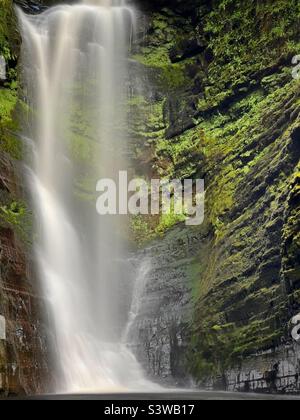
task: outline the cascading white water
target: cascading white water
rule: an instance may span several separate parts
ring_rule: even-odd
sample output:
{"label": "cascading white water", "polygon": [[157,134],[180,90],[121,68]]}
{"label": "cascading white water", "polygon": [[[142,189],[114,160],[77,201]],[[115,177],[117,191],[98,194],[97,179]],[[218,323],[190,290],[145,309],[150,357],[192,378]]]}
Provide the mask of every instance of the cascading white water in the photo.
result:
{"label": "cascading white water", "polygon": [[[128,49],[135,30],[135,10],[123,3],[107,0],[87,0],[80,4],[54,7],[39,16],[28,16],[19,11],[23,40],[23,56],[26,87],[31,110],[28,117],[29,135],[33,140],[33,158],[30,167],[30,182],[38,223],[38,237],[36,241],[36,256],[41,284],[49,304],[55,331],[55,358],[59,374],[56,387],[57,392],[78,392],[131,391],[153,388],[144,378],[138,363],[123,342],[130,302],[124,304],[122,294],[130,282],[130,269],[126,257],[126,242],[122,239],[125,235],[126,217],[101,217],[96,215],[96,210],[76,196],[82,194],[89,196],[80,182],[85,178],[93,190],[99,177],[116,179],[119,171],[127,168],[126,149],[126,120],[125,116],[126,84],[128,80]],[[82,163],[78,154],[84,154],[87,162]]]}

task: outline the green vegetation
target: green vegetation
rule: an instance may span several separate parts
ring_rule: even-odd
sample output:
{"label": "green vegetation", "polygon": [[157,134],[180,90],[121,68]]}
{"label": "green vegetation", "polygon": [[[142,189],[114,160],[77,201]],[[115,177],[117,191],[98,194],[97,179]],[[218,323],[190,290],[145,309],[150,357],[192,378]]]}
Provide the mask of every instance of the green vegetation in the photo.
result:
{"label": "green vegetation", "polygon": [[21,146],[20,142],[13,133],[17,131],[17,122],[13,115],[13,112],[16,106],[18,98],[17,90],[18,88],[16,66],[16,62],[18,51],[19,37],[16,28],[16,19],[11,0],[0,0],[1,5],[0,12],[0,53],[6,60],[8,67],[8,79],[4,85],[5,86],[0,87],[0,150],[10,154],[14,158],[19,159],[21,156]]}
{"label": "green vegetation", "polygon": [[[160,15],[154,14],[152,25],[143,47],[135,57],[146,69],[150,82],[157,90],[156,99],[141,98],[132,104],[133,115],[137,115],[133,133],[137,161],[148,176],[175,178],[206,177],[206,223],[204,229],[208,226],[213,236],[203,243],[192,265],[193,293],[195,307],[189,365],[193,373],[201,380],[206,377],[223,375],[226,370],[245,357],[257,352],[276,347],[286,336],[289,301],[299,302],[299,293],[294,289],[288,297],[282,291],[282,284],[286,281],[288,285],[299,282],[299,167],[295,169],[298,156],[292,133],[299,127],[299,83],[292,79],[291,58],[300,52],[300,6],[298,1],[277,0],[253,1],[217,0],[211,8],[196,2],[197,16],[201,17],[194,25],[182,20],[167,9]],[[176,226],[178,220],[170,220],[165,224],[158,219],[139,218],[134,221],[134,229],[139,243],[143,243],[143,238],[152,239]],[[187,59],[183,58],[185,41],[196,39],[205,46],[205,51]],[[171,53],[176,50],[176,63],[171,61]],[[140,126],[138,115],[143,115],[144,126]]]}
{"label": "green vegetation", "polygon": [[20,159],[22,155],[22,146],[20,140],[13,134],[17,131],[18,125],[16,119],[13,114],[18,100],[18,95],[16,90],[11,88],[7,88],[1,89],[0,87],[0,151],[3,151],[7,153],[12,157],[16,159]]}
{"label": "green vegetation", "polygon": [[30,243],[30,236],[32,232],[32,217],[25,203],[19,200],[20,201],[11,201],[9,204],[0,206],[0,224],[5,224],[12,228],[21,240],[25,243]]}
{"label": "green vegetation", "polygon": [[[9,158],[16,159],[21,159],[22,155],[22,145],[20,140],[15,134],[18,130],[18,120],[16,114],[16,108],[18,101],[18,85],[17,62],[19,39],[19,35],[16,29],[16,18],[13,9],[13,5],[11,0],[0,0],[0,55],[6,60],[7,66],[7,79],[0,87],[0,154],[6,153]],[[0,216],[0,224],[10,227],[24,243],[29,243],[32,227],[31,216],[24,202],[19,199],[15,198],[11,192],[1,191]]]}
{"label": "green vegetation", "polygon": [[227,99],[242,89],[249,89],[253,83],[257,83],[254,76],[277,64],[281,60],[290,63],[291,57],[299,52],[300,47],[299,38],[300,29],[299,24],[300,13],[299,2],[295,0],[288,2],[284,0],[267,0],[263,2],[251,1],[220,0],[212,12],[207,15],[204,22],[204,34],[210,39],[209,46],[213,54],[214,58],[209,68],[205,91],[205,98],[199,102],[199,109],[203,111],[220,105]]}
{"label": "green vegetation", "polygon": [[153,33],[151,37],[151,41],[152,45],[141,48],[140,52],[133,57],[133,58],[149,69],[156,70],[155,77],[155,82],[158,87],[164,91],[168,92],[183,88],[185,88],[187,83],[191,83],[186,74],[186,67],[189,62],[172,64],[169,55],[170,50],[175,46],[177,42],[186,36],[193,29],[187,25],[181,28],[178,24],[176,16],[171,13],[167,16],[156,14],[152,15],[151,22]]}
{"label": "green vegetation", "polygon": [[19,42],[18,34],[16,30],[16,18],[13,9],[12,0],[0,0],[0,53],[7,61],[16,60],[18,42]]}

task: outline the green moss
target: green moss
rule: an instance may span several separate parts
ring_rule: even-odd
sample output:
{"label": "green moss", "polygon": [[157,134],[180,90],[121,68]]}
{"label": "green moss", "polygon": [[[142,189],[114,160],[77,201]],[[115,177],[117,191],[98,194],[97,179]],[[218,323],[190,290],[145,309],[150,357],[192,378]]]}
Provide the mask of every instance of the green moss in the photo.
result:
{"label": "green moss", "polygon": [[163,89],[169,92],[177,91],[181,89],[186,89],[191,86],[191,82],[188,78],[186,72],[186,65],[188,64],[184,63],[177,64],[167,65],[163,67],[160,78],[160,83]]}
{"label": "green moss", "polygon": [[6,222],[12,225],[16,226],[20,224],[20,219],[24,216],[26,212],[25,207],[22,203],[19,203],[14,201],[8,206],[1,206],[0,209],[2,219]]}
{"label": "green moss", "polygon": [[156,82],[159,87],[165,91],[173,91],[180,88],[185,87],[189,83],[188,79],[186,75],[186,63],[182,64],[172,64],[169,58],[169,52],[166,48],[162,47],[158,47],[148,52],[148,51],[143,50],[141,54],[134,56],[133,58],[147,68],[157,70]]}
{"label": "green moss", "polygon": [[273,321],[273,317],[262,321],[256,321],[250,322],[247,326],[239,327],[234,324],[212,325],[211,328],[199,331],[192,337],[192,343],[193,353],[198,355],[189,361],[195,376],[202,381],[213,376],[223,375],[227,369],[232,368],[237,365],[238,361],[260,350],[267,349],[279,343],[284,331],[279,329],[274,330]]}
{"label": "green moss", "polygon": [[[277,346],[285,334],[287,299],[281,291],[281,275],[294,281],[299,281],[299,270],[295,261],[299,260],[299,215],[297,193],[299,189],[298,175],[290,176],[291,164],[282,165],[282,159],[287,159],[291,132],[300,123],[291,121],[299,110],[299,84],[291,79],[291,57],[300,52],[300,3],[296,0],[267,0],[262,2],[249,0],[219,0],[211,3],[211,7],[197,6],[198,20],[192,29],[189,22],[178,24],[170,11],[164,11],[163,16],[154,15],[152,27],[145,39],[145,44],[135,58],[147,69],[150,82],[157,87],[156,99],[136,98],[132,103],[134,114],[141,113],[144,124],[136,123],[134,130],[137,160],[149,175],[169,178],[206,177],[206,223],[210,233],[199,248],[199,255],[191,262],[188,277],[191,281],[195,306],[190,357],[190,366],[198,378],[218,376],[247,356]],[[177,223],[176,217],[165,221],[140,217],[136,221],[134,230],[141,239],[163,234]],[[187,60],[183,59],[181,48],[189,39],[196,39],[208,46],[205,52]],[[194,128],[172,138],[168,138],[175,122],[184,120],[182,116],[196,124]],[[280,251],[271,233],[283,236],[283,271],[279,274]],[[170,59],[170,52],[175,53],[179,63],[173,64]],[[294,292],[290,299],[299,303],[299,293]],[[173,98],[177,97],[183,99],[178,107]],[[274,168],[282,168],[271,179]],[[286,219],[281,233],[282,213]],[[254,198],[241,197],[243,192]],[[286,188],[291,190],[287,200]]]}
{"label": "green moss", "polygon": [[148,215],[139,215],[131,217],[131,231],[134,238],[133,238],[137,245],[144,246],[151,241],[160,237],[164,235],[168,231],[176,225],[185,221],[186,217],[183,211],[179,215],[174,209],[174,200],[171,200],[171,209],[170,213],[166,214],[161,214],[156,216]]}
{"label": "green moss", "polygon": [[[160,175],[165,177],[182,179],[190,177],[196,172],[199,167],[199,164],[203,155],[201,145],[201,136],[198,129],[193,129],[187,131],[182,135],[171,140],[161,136],[156,142],[156,165],[157,171]],[[169,162],[168,168],[165,167],[165,161]]]}
{"label": "green moss", "polygon": [[14,110],[17,100],[17,95],[15,90],[5,89],[0,89],[0,121],[2,125],[4,125],[11,121],[11,115],[13,110]]}
{"label": "green moss", "polygon": [[130,107],[141,107],[147,105],[147,103],[144,97],[142,96],[134,96],[129,99],[128,98],[127,105]]}
{"label": "green moss", "polygon": [[192,83],[187,76],[186,71],[186,67],[189,63],[189,59],[181,63],[172,63],[170,59],[170,51],[179,41],[193,30],[187,26],[186,20],[185,25],[181,25],[171,13],[167,16],[156,14],[151,15],[151,36],[146,36],[147,46],[142,47],[138,53],[133,58],[144,66],[148,70],[154,70],[155,80],[156,85],[164,92],[169,92],[188,87],[186,86]]}
{"label": "green moss", "polygon": [[14,158],[20,159],[21,155],[21,150],[22,148],[20,142],[14,135],[17,129],[17,124],[13,115],[13,112],[16,106],[18,98],[17,92],[18,86],[17,80],[16,63],[15,63],[18,51],[19,37],[16,27],[16,18],[13,9],[12,0],[1,0],[0,15],[0,54],[6,59],[8,66],[8,80],[2,88],[0,88],[0,150],[8,153]]}
{"label": "green moss", "polygon": [[[273,1],[269,0],[262,2],[224,0],[218,2],[210,13],[204,18],[204,32],[210,40],[209,46],[215,57],[209,67],[205,91],[205,97],[199,101],[199,110],[203,111],[221,105],[224,101],[232,96],[234,92],[245,86],[251,86],[251,76],[260,71],[273,66],[281,59],[286,58],[299,53],[299,24],[300,14],[298,0],[289,1],[281,0]],[[265,79],[266,84],[270,81]]]}
{"label": "green moss", "polygon": [[161,216],[160,219],[159,223],[154,232],[158,235],[162,235],[171,228],[175,226],[175,225],[184,221],[185,221],[185,215],[183,214],[176,214],[172,212],[172,213],[164,215]]}
{"label": "green moss", "polygon": [[143,48],[140,53],[141,54],[135,55],[134,54],[133,59],[137,61],[146,67],[154,68],[158,68],[159,69],[171,65],[171,62],[169,58],[168,49],[165,47],[158,47],[154,49],[147,48]]}
{"label": "green moss", "polygon": [[13,115],[18,99],[17,91],[14,89],[10,89],[6,88],[4,89],[0,89],[0,149],[16,159],[20,159],[22,154],[22,146],[20,141],[14,134],[17,130],[17,123],[15,120],[15,116]]}
{"label": "green moss", "polygon": [[144,246],[155,238],[155,229],[150,218],[140,215],[136,215],[138,216],[132,216],[130,219],[130,223],[131,231],[133,235],[133,239],[135,243],[139,246]]}
{"label": "green moss", "polygon": [[0,0],[0,54],[8,61],[15,59],[17,51],[17,47],[19,40],[18,34],[16,28],[16,18],[14,14],[12,0]]}
{"label": "green moss", "polygon": [[17,201],[13,200],[9,204],[0,206],[0,223],[9,225],[17,234],[21,240],[22,240],[26,243],[30,243],[30,234],[32,230],[32,216],[29,211],[26,205],[23,201]]}

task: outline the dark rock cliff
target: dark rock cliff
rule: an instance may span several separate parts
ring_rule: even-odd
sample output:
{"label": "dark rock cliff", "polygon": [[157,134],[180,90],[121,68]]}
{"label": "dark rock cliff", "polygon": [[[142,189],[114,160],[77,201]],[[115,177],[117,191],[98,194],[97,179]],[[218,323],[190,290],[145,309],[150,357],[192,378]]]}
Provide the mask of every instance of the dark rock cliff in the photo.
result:
{"label": "dark rock cliff", "polygon": [[[6,213],[5,217],[1,217],[0,224],[0,315],[2,319],[2,324],[0,338],[0,394],[10,395],[33,394],[42,392],[48,376],[47,347],[44,321],[40,313],[43,298],[39,296],[34,274],[31,270],[31,262],[24,244],[20,239],[20,232]],[[20,180],[16,175],[16,169],[11,161],[7,156],[0,154],[0,184],[1,210],[9,208],[3,203],[10,203],[20,197]]]}
{"label": "dark rock cliff", "polygon": [[32,269],[30,254],[31,215],[25,203],[24,197],[22,165],[20,161],[22,148],[20,140],[17,136],[18,128],[18,115],[21,105],[18,101],[17,65],[19,52],[19,37],[16,27],[16,20],[12,7],[12,1],[5,1],[1,3],[0,17],[0,55],[4,57],[7,65],[6,76],[0,83],[0,395],[27,394],[39,393],[45,390],[48,374],[47,347],[44,321],[41,316],[40,309],[42,302]]}
{"label": "dark rock cliff", "polygon": [[[136,157],[142,172],[174,178],[204,177],[206,185],[206,216],[204,225],[199,228],[176,227],[177,220],[158,225],[148,220],[137,224],[137,236],[156,236],[173,224],[173,233],[160,241],[157,249],[166,259],[149,279],[147,294],[151,303],[154,289],[161,308],[156,305],[150,315],[147,310],[140,310],[151,327],[140,328],[145,347],[151,348],[148,358],[152,362],[160,345],[150,347],[152,342],[170,342],[170,331],[175,336],[182,336],[182,325],[167,321],[172,304],[164,304],[164,296],[170,296],[169,287],[173,280],[179,291],[190,290],[191,302],[179,312],[188,316],[192,304],[193,320],[183,334],[188,339],[188,360],[184,361],[186,376],[190,373],[203,385],[224,389],[294,392],[298,390],[300,349],[291,337],[290,319],[300,311],[299,292],[299,159],[300,155],[299,82],[292,77],[292,57],[300,52],[299,3],[295,1],[266,1],[247,1],[179,2],[156,2],[149,12],[140,47],[134,58],[144,68],[149,89],[133,106],[136,113],[143,112],[145,123],[142,127],[137,121],[134,133],[137,152]],[[186,242],[177,242],[178,233],[195,238],[195,244],[186,249]],[[160,367],[161,371],[172,373],[171,360],[176,344],[165,358],[167,366]],[[173,271],[173,255],[186,254],[176,259],[177,269]],[[185,270],[186,263],[190,269],[188,277]],[[149,370],[155,372],[149,361]],[[164,287],[164,277],[169,279]]]}

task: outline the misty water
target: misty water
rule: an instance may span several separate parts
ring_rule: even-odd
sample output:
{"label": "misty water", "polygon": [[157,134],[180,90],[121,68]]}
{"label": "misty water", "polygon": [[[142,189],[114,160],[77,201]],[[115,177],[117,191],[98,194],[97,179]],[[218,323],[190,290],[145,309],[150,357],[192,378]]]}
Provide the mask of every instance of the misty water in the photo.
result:
{"label": "misty water", "polygon": [[[29,16],[18,10],[22,33],[24,81],[29,108],[24,125],[24,137],[30,139],[31,147],[28,162],[28,176],[36,219],[35,258],[41,286],[51,315],[53,356],[56,366],[55,392],[89,392],[149,391],[156,388],[145,379],[141,368],[127,345],[130,327],[139,305],[138,301],[145,268],[134,270],[128,258],[126,231],[128,223],[126,216],[98,216],[94,204],[93,191],[99,178],[117,179],[119,171],[128,169],[128,148],[126,110],[126,98],[129,73],[128,62],[130,47],[135,35],[136,10],[122,2],[112,2],[108,0],[90,1],[74,5],[55,6],[40,15]],[[79,154],[85,153],[87,145],[90,145],[90,165],[86,167],[80,163]]]}

